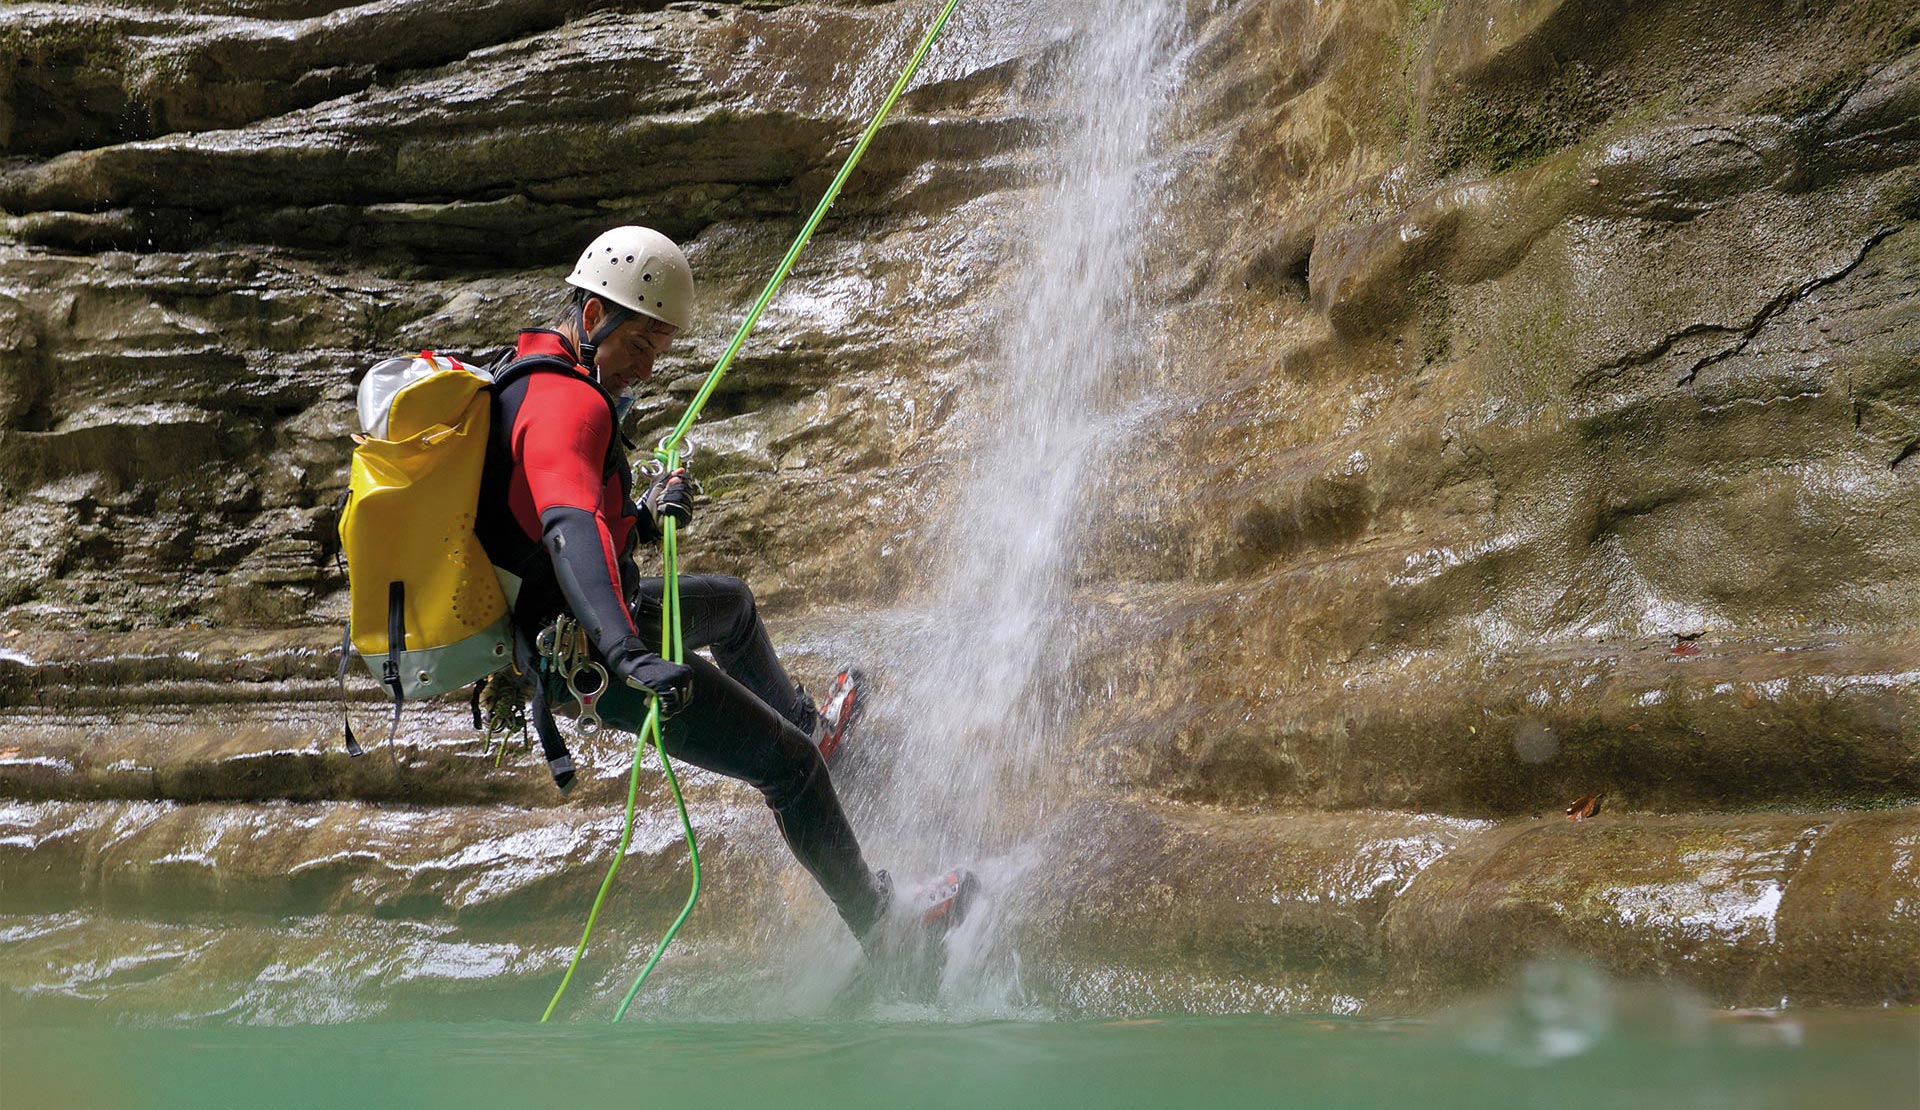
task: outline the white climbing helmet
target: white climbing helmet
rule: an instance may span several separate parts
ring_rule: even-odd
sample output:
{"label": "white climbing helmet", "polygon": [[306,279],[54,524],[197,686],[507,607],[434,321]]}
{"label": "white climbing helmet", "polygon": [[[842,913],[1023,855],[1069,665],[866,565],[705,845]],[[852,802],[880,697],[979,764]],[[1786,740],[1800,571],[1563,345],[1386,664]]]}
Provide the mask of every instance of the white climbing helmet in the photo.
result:
{"label": "white climbing helmet", "polygon": [[581,255],[566,283],[683,330],[689,323],[695,290],[690,265],[674,242],[656,230],[628,224],[605,232],[596,238]]}

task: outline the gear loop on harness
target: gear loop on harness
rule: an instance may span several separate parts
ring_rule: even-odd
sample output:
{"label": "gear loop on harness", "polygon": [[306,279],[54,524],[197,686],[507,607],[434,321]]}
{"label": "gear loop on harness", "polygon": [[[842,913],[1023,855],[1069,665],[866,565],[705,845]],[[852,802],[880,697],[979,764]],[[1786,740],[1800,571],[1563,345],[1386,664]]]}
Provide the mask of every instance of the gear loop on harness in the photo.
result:
{"label": "gear loop on harness", "polygon": [[[661,440],[653,456],[669,475],[694,453],[687,436],[743,345],[915,75],[960,1],[946,0],[940,12],[726,348],[672,432]],[[649,743],[659,758],[681,821],[690,857],[691,887],[687,900],[622,999],[612,1020],[619,1023],[691,912],[702,886],[697,842],[673,769],[664,751],[661,734],[662,708],[659,696],[651,698],[648,715],[635,743],[621,837],[566,972],[540,1021],[549,1021],[585,953],[593,928],[632,837],[640,767]],[[685,663],[685,654],[680,617],[677,522],[670,517],[662,521],[663,581],[661,655],[674,663]]]}

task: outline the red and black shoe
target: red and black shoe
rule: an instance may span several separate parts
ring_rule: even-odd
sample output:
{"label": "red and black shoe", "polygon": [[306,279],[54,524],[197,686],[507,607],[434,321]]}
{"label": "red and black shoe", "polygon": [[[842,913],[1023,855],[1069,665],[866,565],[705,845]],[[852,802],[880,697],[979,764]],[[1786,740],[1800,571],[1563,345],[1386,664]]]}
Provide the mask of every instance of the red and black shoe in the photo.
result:
{"label": "red and black shoe", "polygon": [[947,873],[920,897],[918,909],[921,923],[935,933],[944,933],[956,927],[964,921],[978,889],[978,881],[973,872],[964,868],[957,868]]}
{"label": "red and black shoe", "polygon": [[965,920],[978,891],[978,882],[972,871],[957,867],[923,889],[910,895],[896,894],[891,878],[885,870],[875,873],[876,883],[885,906],[880,916],[859,940],[869,959],[895,965],[922,966],[934,962],[943,938]]}
{"label": "red and black shoe", "polygon": [[842,750],[846,740],[866,707],[861,692],[864,682],[864,675],[853,667],[843,667],[836,675],[825,702],[817,710],[812,738],[823,758],[831,765]]}

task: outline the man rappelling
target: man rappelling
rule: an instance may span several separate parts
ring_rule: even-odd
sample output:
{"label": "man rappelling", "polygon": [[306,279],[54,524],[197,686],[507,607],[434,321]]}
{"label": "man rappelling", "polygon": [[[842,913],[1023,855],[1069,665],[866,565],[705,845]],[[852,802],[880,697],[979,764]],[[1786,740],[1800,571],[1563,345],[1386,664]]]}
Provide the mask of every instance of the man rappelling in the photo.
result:
{"label": "man rappelling", "polygon": [[[639,734],[654,698],[661,702],[663,750],[674,758],[746,782],[762,793],[787,844],[867,949],[890,943],[892,933],[948,928],[962,917],[975,885],[972,873],[956,869],[918,899],[897,898],[887,872],[869,869],[828,774],[862,707],[857,673],[842,669],[823,708],[783,670],[746,582],[721,575],[682,575],[678,581],[681,628],[686,649],[708,648],[714,661],[689,652],[683,664],[663,658],[660,634],[664,579],[641,576],[634,555],[640,544],[658,540],[669,517],[682,527],[693,518],[694,498],[684,468],[660,476],[639,494],[619,432],[620,394],[646,380],[691,317],[695,286],[687,258],[669,238],[648,228],[624,225],[595,238],[566,279],[572,295],[552,325],[520,332],[512,359],[495,373],[494,407],[475,530],[506,584],[516,636],[551,650],[557,621],[577,622],[585,652],[608,676],[604,688],[582,699],[608,725]],[[558,705],[570,699],[565,688],[543,688],[539,693]]]}

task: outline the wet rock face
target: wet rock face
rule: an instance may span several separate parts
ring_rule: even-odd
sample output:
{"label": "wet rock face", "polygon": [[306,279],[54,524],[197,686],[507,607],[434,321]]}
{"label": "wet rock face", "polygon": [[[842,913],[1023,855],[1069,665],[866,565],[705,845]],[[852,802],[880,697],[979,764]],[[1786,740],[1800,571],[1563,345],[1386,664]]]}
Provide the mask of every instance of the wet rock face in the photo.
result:
{"label": "wet rock face", "polygon": [[[610,7],[480,3],[209,15],[168,5],[107,17],[86,7],[10,10],[5,33],[22,45],[8,100],[15,126],[0,194],[9,240],[0,285],[0,402],[6,529],[25,538],[25,558],[9,563],[0,598],[27,626],[137,627],[161,623],[280,624],[332,619],[339,610],[329,507],[344,486],[350,372],[393,350],[493,348],[554,313],[565,263],[608,223],[640,219],[689,241],[709,311],[662,370],[670,389],[709,362],[829,173],[855,113],[869,111],[904,43],[894,13],[858,8]],[[754,526],[769,471],[838,471],[896,494],[916,481],[876,470],[920,451],[944,417],[945,326],[994,287],[998,191],[1022,175],[1038,106],[1011,114],[1026,65],[1007,30],[977,19],[971,43],[946,53],[876,150],[795,280],[806,292],[777,304],[712,414],[754,414],[716,457],[708,478],[737,497],[731,559],[765,547]],[[782,528],[802,581],[844,577],[870,545],[820,547],[810,526]],[[157,124],[130,136],[93,119],[84,81],[113,77]],[[779,492],[789,521],[824,517],[825,491],[807,480]],[[119,69],[70,44],[104,26],[114,26]],[[673,402],[664,392],[642,406],[641,425],[659,424]],[[835,60],[851,52],[874,62],[853,81]],[[924,263],[932,241],[960,244],[934,269]],[[851,526],[900,529],[902,512]],[[163,58],[181,59],[195,78],[169,76]],[[57,113],[44,103],[62,88],[75,91]],[[882,577],[863,570],[852,585],[869,592]]]}
{"label": "wet rock face", "polygon": [[[1095,711],[1082,737],[1126,780],[1196,795],[1511,811],[1609,787],[1647,804],[1907,797],[1919,789],[1914,683],[1883,657],[1920,610],[1920,62],[1899,4],[1771,6],[1731,15],[1694,3],[1216,5],[1188,13],[1190,54],[1162,162],[1171,180],[1141,296],[1162,307],[1157,331],[1171,400],[1096,495],[1078,576],[1093,603],[1139,616],[1145,634],[1089,654],[1089,688],[1150,683],[1182,692],[1179,726],[1144,740]],[[556,278],[579,244],[613,220],[644,220],[690,241],[703,311],[638,411],[636,440],[651,438],[722,343],[907,44],[898,6],[261,5],[216,16],[187,5],[21,8],[6,17],[13,157],[0,175],[0,513],[20,555],[0,570],[11,625],[299,625],[341,612],[330,508],[344,483],[349,372],[397,349],[493,347],[554,310]],[[1028,186],[1047,173],[1052,73],[1062,49],[1043,4],[963,13],[714,403],[704,475],[716,497],[695,556],[746,576],[772,610],[911,598],[957,454],[999,299],[1018,262]],[[1800,733],[1750,718],[1834,721],[1818,767],[1789,757],[1726,778],[1674,748],[1703,730],[1733,747]],[[1527,723],[1592,735],[1562,746],[1544,777],[1501,739]],[[1411,735],[1441,760],[1389,776]],[[1696,643],[1706,659],[1626,666]],[[1818,647],[1816,674],[1776,647]]]}
{"label": "wet rock face", "polygon": [[[1111,745],[1117,776],[1148,775],[1198,799],[1279,797],[1514,812],[1605,787],[1648,806],[1911,797],[1920,785],[1910,627],[1919,603],[1916,370],[1920,328],[1914,116],[1920,67],[1911,12],[1875,5],[1785,6],[1726,13],[1705,4],[1564,4],[1339,5],[1319,14],[1246,6],[1205,29],[1184,125],[1194,157],[1181,161],[1179,230],[1205,245],[1169,318],[1172,357],[1207,385],[1196,410],[1136,453],[1184,459],[1177,499],[1152,467],[1124,472],[1081,575],[1135,618],[1090,690],[1177,673],[1199,684],[1201,707],[1162,705],[1179,729]],[[1509,741],[1528,727],[1560,737],[1549,759],[1529,761]]]}
{"label": "wet rock face", "polygon": [[[1074,762],[1094,788],[1234,806],[1383,807],[1531,823],[1590,793],[1618,813],[1888,805],[1920,796],[1920,20],[1900,2],[1778,4],[1226,0],[1186,6],[1185,77],[1161,141],[1161,206],[1139,286],[1164,405],[1094,490],[1075,573],[1080,604]],[[702,289],[699,316],[637,407],[631,437],[651,443],[710,366],[901,61],[925,4],[479,0],[342,6],[299,0],[154,3],[16,5],[0,13],[0,605],[30,659],[55,657],[67,630],[309,629],[345,615],[330,508],[345,484],[353,370],[398,351],[491,349],[552,314],[571,255],[609,223],[643,221],[685,240]],[[1051,79],[1073,44],[1040,1],[963,8],[715,400],[700,434],[707,491],[692,567],[748,577],[778,628],[841,629],[920,595],[958,460],[983,443],[991,345],[1062,105]],[[1314,937],[1313,998],[1390,985],[1415,995],[1491,973],[1482,933],[1603,952],[1622,970],[1657,973],[1693,960],[1685,939],[1722,888],[1662,894],[1701,859],[1778,857],[1779,925],[1701,926],[1711,989],[1728,999],[1832,980],[1831,1001],[1912,999],[1911,979],[1823,977],[1820,961],[1915,950],[1910,914],[1912,819],[1827,818],[1806,852],[1785,825],[1594,826],[1480,835],[1403,897],[1358,890],[1337,929],[1294,917],[1229,917],[1251,942],[1218,955],[1220,975],[1275,936]],[[197,763],[151,790],[181,800],[393,796],[393,785],[327,763],[305,718],[269,773]],[[12,797],[139,796],[118,761],[154,762],[61,726],[55,759],[3,777]],[[0,666],[0,701],[77,705],[59,677]],[[1320,834],[1249,825],[1211,837],[1234,860]],[[442,759],[432,800],[523,800]],[[1148,854],[1208,833],[1173,820],[1138,834]],[[1343,866],[1296,845],[1286,869],[1338,884]],[[1229,895],[1195,880],[1206,915],[1164,927],[1202,934]],[[1153,884],[1098,866],[1094,900]],[[212,650],[189,636],[154,652]]]}

